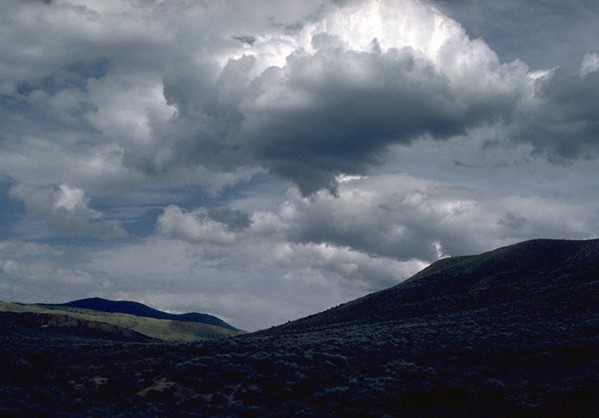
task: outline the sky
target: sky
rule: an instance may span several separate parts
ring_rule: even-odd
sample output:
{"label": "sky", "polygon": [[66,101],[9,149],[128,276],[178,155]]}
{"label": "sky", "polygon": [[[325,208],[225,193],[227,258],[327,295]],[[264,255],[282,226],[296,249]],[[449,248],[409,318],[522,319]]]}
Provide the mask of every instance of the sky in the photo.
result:
{"label": "sky", "polygon": [[599,3],[593,0],[463,0],[279,0],[50,0],[2,0],[0,23],[0,301],[59,303],[92,296],[138,301],[169,312],[199,311],[213,314],[249,332],[284,323],[397,284],[441,257],[475,254],[532,238],[585,239],[599,237]]}

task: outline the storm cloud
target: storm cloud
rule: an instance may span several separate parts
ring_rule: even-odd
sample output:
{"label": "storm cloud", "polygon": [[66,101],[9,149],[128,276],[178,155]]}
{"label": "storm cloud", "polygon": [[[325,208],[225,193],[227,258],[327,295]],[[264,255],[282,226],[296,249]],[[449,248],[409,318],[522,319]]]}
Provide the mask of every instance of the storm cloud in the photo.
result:
{"label": "storm cloud", "polygon": [[[520,98],[529,94],[530,84],[526,67],[520,63],[502,64],[484,43],[469,38],[461,27],[429,6],[409,1],[397,2],[367,2],[342,6],[329,5],[315,17],[298,28],[279,32],[274,29],[254,37],[251,44],[239,42],[238,58],[230,57],[220,69],[216,63],[202,63],[191,68],[187,62],[165,77],[165,97],[178,111],[170,127],[180,141],[171,148],[174,161],[188,160],[222,168],[230,164],[256,164],[294,182],[306,196],[321,189],[336,190],[335,176],[342,174],[365,174],[371,165],[375,165],[389,144],[398,143],[406,144],[425,136],[446,140],[479,125],[511,120],[511,113]],[[406,19],[406,14],[416,15],[418,19]],[[181,149],[185,155],[176,156]]]}
{"label": "storm cloud", "polygon": [[595,159],[599,152],[599,116],[596,111],[599,105],[599,74],[587,58],[586,66],[581,65],[581,74],[571,73],[561,70],[557,70],[541,84],[532,104],[525,105],[517,116],[513,128],[513,137],[518,140],[528,142],[533,146],[535,151],[543,154],[555,161],[574,160],[580,158]]}
{"label": "storm cloud", "polygon": [[[389,144],[408,144],[420,138],[449,139],[482,125],[516,123],[516,139],[530,141],[536,148],[552,150],[560,148],[559,126],[551,131],[555,140],[540,141],[541,114],[562,117],[564,94],[551,87],[555,74],[545,76],[543,86],[520,60],[504,64],[482,40],[470,38],[461,25],[427,4],[405,0],[306,4],[302,10],[308,17],[299,22],[262,21],[257,17],[242,25],[237,17],[218,25],[211,21],[229,12],[229,4],[192,6],[176,2],[159,4],[124,2],[124,13],[96,4],[77,7],[66,2],[13,4],[8,22],[13,37],[37,25],[33,36],[20,36],[3,50],[21,51],[4,71],[3,100],[8,128],[7,137],[27,135],[33,141],[52,135],[55,150],[95,163],[94,179],[79,180],[78,188],[117,187],[124,175],[129,182],[149,180],[174,185],[197,181],[211,188],[237,179],[240,173],[264,169],[296,184],[305,195],[324,189],[336,191],[336,175],[365,173],[379,163]],[[560,150],[573,156],[593,153],[594,143],[582,141],[572,151]],[[53,166],[46,179],[57,184],[71,180]],[[592,87],[591,74],[577,85],[569,79],[572,89]],[[40,165],[17,146],[15,152],[29,165]],[[583,109],[575,115],[582,122],[594,123]],[[36,117],[35,126],[22,125],[21,120]],[[6,173],[17,180],[21,172]]]}

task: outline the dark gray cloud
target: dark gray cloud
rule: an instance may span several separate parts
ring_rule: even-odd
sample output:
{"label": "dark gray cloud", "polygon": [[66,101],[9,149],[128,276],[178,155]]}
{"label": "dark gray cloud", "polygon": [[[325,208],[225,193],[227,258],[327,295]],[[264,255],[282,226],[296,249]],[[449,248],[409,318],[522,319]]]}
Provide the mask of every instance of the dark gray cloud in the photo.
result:
{"label": "dark gray cloud", "polygon": [[[471,39],[461,26],[426,4],[415,2],[346,2],[338,4],[316,1],[289,9],[276,7],[276,19],[258,7],[248,12],[246,20],[230,15],[231,4],[194,6],[176,3],[158,5],[124,2],[122,15],[100,4],[77,8],[67,4],[13,3],[6,15],[7,36],[18,48],[4,41],[0,46],[7,54],[0,113],[7,127],[3,135],[16,144],[25,136],[35,139],[39,145],[48,145],[43,138],[52,136],[54,151],[73,154],[96,164],[96,173],[82,181],[78,166],[66,171],[71,162],[57,160],[44,177],[46,187],[69,183],[92,193],[99,188],[121,187],[125,182],[179,186],[198,181],[210,190],[239,179],[241,174],[264,169],[297,185],[306,196],[324,188],[335,193],[339,174],[365,174],[380,163],[390,144],[409,144],[423,137],[446,140],[484,125],[516,123],[512,133],[516,139],[531,142],[538,151],[574,157],[594,155],[592,135],[594,121],[585,109],[574,110],[575,103],[561,104],[569,87],[593,97],[593,74],[567,80],[557,72],[538,88],[523,63],[502,64],[484,42]],[[522,3],[513,3],[514,9],[486,4],[492,14],[514,17]],[[557,132],[568,124],[585,125],[571,135],[577,140],[561,139]],[[7,168],[5,173],[18,182],[30,180],[24,170]],[[533,6],[546,16],[556,16],[555,3]],[[9,151],[20,158],[29,151],[17,146]],[[545,114],[558,121],[553,128],[545,123]],[[27,165],[40,164],[32,158],[25,158]],[[39,20],[33,32],[32,20]],[[36,124],[23,123],[35,118]]]}
{"label": "dark gray cloud", "polygon": [[[178,138],[172,145],[172,164],[190,162],[206,165],[216,170],[240,164],[257,164],[294,183],[307,195],[324,188],[334,192],[338,174],[364,174],[379,158],[389,144],[400,143],[407,144],[424,136],[445,140],[479,125],[510,119],[512,110],[521,96],[526,94],[526,68],[520,64],[502,65],[484,44],[471,41],[456,23],[446,19],[446,28],[432,27],[433,34],[394,15],[388,18],[381,10],[373,10],[373,2],[349,6],[348,15],[382,24],[381,29],[372,33],[356,33],[344,26],[345,9],[330,6],[325,13],[309,25],[299,27],[291,35],[268,31],[248,47],[240,58],[230,58],[221,69],[210,63],[180,63],[164,79],[164,93],[169,104],[176,106],[177,114],[172,123],[172,136]],[[413,13],[426,19],[441,18],[433,9],[415,3]],[[406,25],[406,39],[393,35],[397,25]]]}
{"label": "dark gray cloud", "polygon": [[523,216],[515,214],[511,212],[507,212],[504,217],[499,220],[498,223],[501,226],[509,228],[514,230],[518,230],[525,226],[529,222],[527,218]]}
{"label": "dark gray cloud", "polygon": [[[498,118],[507,111],[501,99],[483,109],[484,104],[478,102],[476,107],[451,88],[449,80],[434,69],[430,63],[417,57],[410,51],[391,51],[385,54],[333,50],[319,52],[309,57],[299,57],[289,61],[284,78],[290,94],[301,95],[301,103],[296,104],[274,101],[258,111],[251,109],[244,125],[250,130],[248,137],[252,141],[258,158],[275,173],[290,179],[299,186],[303,193],[309,194],[323,188],[334,189],[336,174],[364,174],[390,143],[408,143],[424,135],[442,139],[463,133],[471,126]],[[320,73],[315,77],[309,70],[317,67]],[[363,73],[357,76],[352,71],[356,66]]]}
{"label": "dark gray cloud", "polygon": [[595,158],[599,151],[599,115],[597,111],[599,107],[599,72],[595,71],[581,76],[578,71],[574,73],[561,70],[557,70],[541,86],[533,102],[529,104],[524,104],[517,114],[513,129],[513,134],[516,139],[530,143],[534,147],[535,151],[546,155],[550,158],[557,161],[571,160],[579,158]]}
{"label": "dark gray cloud", "polygon": [[248,228],[251,224],[250,218],[248,214],[238,210],[232,209],[228,207],[221,207],[208,210],[207,215],[208,217],[217,222],[224,224],[232,231],[240,231]]}

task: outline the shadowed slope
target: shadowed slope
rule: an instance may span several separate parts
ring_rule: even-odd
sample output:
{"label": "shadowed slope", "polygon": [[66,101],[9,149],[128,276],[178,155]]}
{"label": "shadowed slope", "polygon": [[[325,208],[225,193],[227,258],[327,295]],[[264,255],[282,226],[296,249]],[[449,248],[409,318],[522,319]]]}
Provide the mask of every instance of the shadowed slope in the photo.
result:
{"label": "shadowed slope", "polygon": [[575,311],[597,310],[599,289],[599,239],[582,241],[550,240],[531,240],[478,255],[457,257],[440,260],[395,287],[372,294],[321,313],[275,328],[282,331],[298,331],[349,323],[366,323],[405,319],[437,314],[502,306],[514,310],[521,310],[524,315],[566,315]]}

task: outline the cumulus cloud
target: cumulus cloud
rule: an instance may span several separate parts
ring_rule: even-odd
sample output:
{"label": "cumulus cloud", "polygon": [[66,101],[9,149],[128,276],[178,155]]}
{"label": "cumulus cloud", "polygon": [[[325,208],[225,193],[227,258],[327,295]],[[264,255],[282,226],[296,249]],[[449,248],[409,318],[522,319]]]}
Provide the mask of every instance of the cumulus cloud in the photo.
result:
{"label": "cumulus cloud", "polygon": [[534,69],[542,69],[557,67],[577,70],[581,57],[590,50],[594,50],[599,33],[599,28],[595,23],[599,7],[597,2],[590,0],[573,0],[566,3],[559,0],[530,1],[524,0],[505,0],[500,2],[493,0],[430,0],[441,10],[461,23],[472,37],[484,39],[503,61],[511,61],[515,59],[522,59]]}
{"label": "cumulus cloud", "polygon": [[[157,221],[158,236],[144,242],[107,250],[94,256],[91,269],[109,277],[128,277],[129,282],[143,281],[147,300],[156,300],[172,310],[179,295],[184,301],[193,295],[187,306],[203,306],[249,328],[266,326],[274,322],[281,322],[324,309],[367,293],[397,284],[440,257],[478,253],[533,237],[560,238],[584,238],[592,234],[596,217],[592,201],[585,205],[558,198],[526,196],[490,189],[459,186],[440,180],[428,180],[407,175],[391,173],[368,177],[345,177],[339,180],[337,198],[323,191],[305,198],[297,188],[291,188],[280,205],[249,212],[226,208],[215,212],[204,208],[186,210],[176,206],[167,206]],[[251,297],[250,305],[235,306],[246,292]],[[247,207],[242,199],[230,202],[237,207]],[[282,309],[281,301],[288,303],[287,310]],[[254,309],[262,310],[262,317]]]}
{"label": "cumulus cloud", "polygon": [[[91,193],[142,187],[175,187],[196,182],[211,190],[236,183],[263,169],[296,184],[305,196],[323,189],[336,192],[338,175],[364,175],[379,162],[390,144],[409,144],[423,136],[446,140],[479,127],[499,123],[513,126],[512,137],[532,143],[541,152],[574,158],[594,155],[593,116],[583,104],[563,104],[564,93],[551,86],[564,84],[564,77],[548,75],[544,84],[520,60],[504,64],[483,40],[470,38],[460,24],[427,3],[409,0],[331,2],[316,0],[293,6],[260,1],[251,6],[228,2],[207,3],[115,1],[108,3],[66,1],[54,2],[11,2],[3,18],[6,24],[0,51],[11,57],[2,71],[2,114],[7,155],[24,163],[3,165],[3,172],[18,183],[32,180],[31,170],[41,150],[46,149],[57,156],[43,167],[47,184],[73,183],[84,169],[72,161],[82,161],[94,171],[77,183]],[[594,89],[592,53],[583,62],[584,81],[565,80],[573,89]],[[20,145],[25,137],[35,149]],[[23,124],[23,120],[36,118],[36,124]]]}
{"label": "cumulus cloud", "polygon": [[[509,119],[514,104],[528,89],[526,67],[520,63],[502,64],[483,41],[470,39],[460,25],[426,4],[410,0],[385,0],[335,4],[317,0],[288,10],[276,6],[276,19],[269,19],[263,8],[243,7],[247,22],[230,14],[232,3],[195,5],[176,2],[156,4],[121,1],[116,7],[92,3],[77,6],[72,2],[10,4],[10,35],[29,32],[34,21],[38,22],[33,35],[10,46],[11,50],[34,50],[40,53],[18,55],[6,69],[4,102],[11,102],[13,111],[6,111],[13,133],[41,137],[42,131],[26,128],[20,121],[23,114],[44,118],[44,132],[56,132],[69,126],[69,140],[60,139],[54,144],[67,152],[79,152],[86,158],[113,149],[95,184],[119,183],[119,176],[176,184],[197,181],[211,187],[212,180],[205,172],[227,174],[260,167],[297,184],[305,195],[324,188],[334,191],[338,174],[364,174],[390,143],[408,143],[423,136],[445,139],[491,121]],[[64,173],[54,166],[54,184],[73,180],[56,178]],[[61,25],[58,38],[50,35]]]}
{"label": "cumulus cloud", "polygon": [[588,74],[584,77],[579,77],[576,73],[558,69],[537,80],[537,90],[535,96],[519,104],[514,123],[510,126],[512,138],[531,144],[535,152],[547,156],[552,160],[559,161],[573,161],[580,158],[595,158],[599,151],[599,118],[595,110],[599,104],[599,76],[596,72]]}
{"label": "cumulus cloud", "polygon": [[440,252],[446,255],[460,255],[474,253],[534,236],[545,237],[585,236],[591,228],[592,211],[588,208],[582,209],[558,200],[491,193],[478,189],[452,185],[445,182],[420,179],[409,176],[388,174],[369,178],[358,178],[341,183],[337,198],[321,192],[315,198],[309,199],[291,191],[281,210],[281,217],[287,224],[288,238],[296,242],[319,243],[348,247],[374,257],[384,257],[401,261],[418,260],[432,262],[438,258]]}
{"label": "cumulus cloud", "polygon": [[234,243],[236,238],[235,233],[244,230],[250,226],[250,220],[248,215],[236,210],[228,208],[217,208],[209,210],[201,209],[189,212],[182,209],[173,204],[164,209],[163,214],[157,219],[157,227],[159,232],[163,235],[184,240],[193,243],[202,243],[218,245],[229,245]]}
{"label": "cumulus cloud", "polygon": [[9,192],[12,197],[20,200],[24,203],[26,211],[37,219],[41,219],[53,231],[62,235],[77,237],[91,237],[103,239],[114,239],[119,240],[128,238],[128,234],[118,222],[104,219],[104,214],[90,207],[88,198],[83,190],[63,184],[56,188],[36,188],[19,186],[12,188]]}
{"label": "cumulus cloud", "polygon": [[192,242],[209,242],[217,244],[223,244],[232,243],[234,240],[233,236],[229,233],[224,225],[210,220],[201,212],[195,214],[186,212],[173,205],[165,208],[164,212],[158,219],[157,223],[159,232],[165,235],[178,238]]}
{"label": "cumulus cloud", "polygon": [[388,144],[410,142],[422,136],[446,139],[481,124],[509,118],[514,104],[527,90],[526,67],[519,63],[501,64],[494,53],[481,41],[469,39],[459,24],[426,5],[412,1],[386,2],[369,1],[340,6],[328,5],[314,18],[295,30],[282,32],[273,27],[249,43],[242,42],[221,68],[203,63],[193,66],[189,63],[178,66],[165,78],[165,98],[179,110],[172,126],[179,141],[175,149],[202,164],[241,164],[252,161],[297,184],[305,195],[324,188],[334,191],[338,174],[363,174],[377,159]]}

